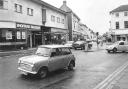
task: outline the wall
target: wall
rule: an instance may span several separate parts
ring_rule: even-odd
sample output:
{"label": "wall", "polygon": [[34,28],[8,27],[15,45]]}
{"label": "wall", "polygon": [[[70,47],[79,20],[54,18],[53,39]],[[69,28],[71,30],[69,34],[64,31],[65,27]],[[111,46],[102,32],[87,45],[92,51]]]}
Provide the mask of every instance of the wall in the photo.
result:
{"label": "wall", "polygon": [[124,16],[124,12],[120,12],[119,15],[119,17],[116,17],[115,14],[117,13],[110,14],[111,16],[111,26],[110,24],[111,28],[110,26],[111,29],[116,29],[116,25],[115,24],[118,20],[120,27],[120,29],[125,29],[124,26],[124,21],[128,21],[128,16]]}
{"label": "wall", "polygon": [[[36,25],[42,25],[42,11],[41,7],[42,9],[41,5],[37,4],[36,3],[31,1],[32,0],[5,0],[9,3],[7,3],[8,7],[7,9],[0,9],[0,17],[3,17],[1,18],[0,19],[0,21],[5,21],[12,22],[10,21],[24,23]],[[18,4],[22,5],[23,12],[22,10],[23,13],[19,13],[15,12],[15,3]],[[27,8],[31,8],[35,10],[32,12],[34,12],[33,16],[31,16],[27,15]]]}
{"label": "wall", "polygon": [[[45,7],[46,11],[46,21],[45,26],[58,28],[67,29],[68,28],[67,23],[67,19],[66,15],[51,9]],[[51,17],[52,15],[55,16],[55,22],[51,21]],[[57,17],[61,18],[60,19],[60,23],[57,22]],[[64,19],[64,24],[62,23],[61,22],[62,19]]]}

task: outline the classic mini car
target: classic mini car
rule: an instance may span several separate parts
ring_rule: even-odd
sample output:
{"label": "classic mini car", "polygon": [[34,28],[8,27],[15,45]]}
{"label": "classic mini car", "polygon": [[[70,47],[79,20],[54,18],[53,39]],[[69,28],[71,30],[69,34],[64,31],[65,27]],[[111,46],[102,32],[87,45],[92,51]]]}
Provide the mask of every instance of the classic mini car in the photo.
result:
{"label": "classic mini car", "polygon": [[67,47],[73,48],[73,45],[74,41],[68,41],[63,45],[69,46]]}
{"label": "classic mini car", "polygon": [[19,58],[18,64],[18,68],[21,72],[21,74],[28,75],[28,74],[37,75],[41,78],[43,78],[47,76],[48,72],[54,71],[59,69],[66,68],[70,70],[74,70],[73,69],[75,66],[75,58],[70,49],[70,48],[64,45],[42,45],[38,47],[34,55],[27,56]]}
{"label": "classic mini car", "polygon": [[106,49],[109,54],[111,51],[114,53],[118,51],[122,51],[123,52],[128,51],[128,42],[124,41],[118,41],[114,43],[115,44],[109,45]]}
{"label": "classic mini car", "polygon": [[81,48],[81,50],[86,48],[85,47],[86,42],[84,41],[76,41],[75,43],[74,41],[73,47],[76,51],[77,48]]}

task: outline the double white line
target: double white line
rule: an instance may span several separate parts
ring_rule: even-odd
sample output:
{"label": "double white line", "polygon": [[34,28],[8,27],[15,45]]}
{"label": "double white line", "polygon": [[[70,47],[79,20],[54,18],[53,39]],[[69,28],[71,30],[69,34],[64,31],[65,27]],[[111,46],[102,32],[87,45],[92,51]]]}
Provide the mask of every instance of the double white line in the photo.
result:
{"label": "double white line", "polygon": [[113,80],[128,66],[128,61],[120,67],[110,75],[103,81],[97,85],[94,89],[105,89],[105,87],[107,87],[112,81]]}

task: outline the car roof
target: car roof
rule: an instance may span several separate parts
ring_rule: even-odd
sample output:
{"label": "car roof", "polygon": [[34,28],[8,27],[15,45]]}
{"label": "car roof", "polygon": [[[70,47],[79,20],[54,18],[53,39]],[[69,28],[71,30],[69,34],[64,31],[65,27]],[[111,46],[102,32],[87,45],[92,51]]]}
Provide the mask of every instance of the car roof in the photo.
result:
{"label": "car roof", "polygon": [[38,47],[42,47],[51,48],[70,48],[68,46],[64,45],[56,45],[52,44],[54,45],[41,45]]}

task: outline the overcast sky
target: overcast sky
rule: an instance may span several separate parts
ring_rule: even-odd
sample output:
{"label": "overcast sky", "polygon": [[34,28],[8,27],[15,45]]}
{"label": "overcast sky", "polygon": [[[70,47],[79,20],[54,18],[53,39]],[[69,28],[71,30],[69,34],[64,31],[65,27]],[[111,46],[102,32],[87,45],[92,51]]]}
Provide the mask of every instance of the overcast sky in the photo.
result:
{"label": "overcast sky", "polygon": [[[82,23],[85,24],[95,32],[100,32],[98,33],[102,34],[108,31],[109,29],[110,24],[109,26],[110,17],[109,12],[114,9],[121,5],[125,5],[128,4],[128,0],[66,0],[67,2],[68,7],[72,9],[80,18]],[[54,6],[59,8],[63,3],[63,0],[42,0]]]}

